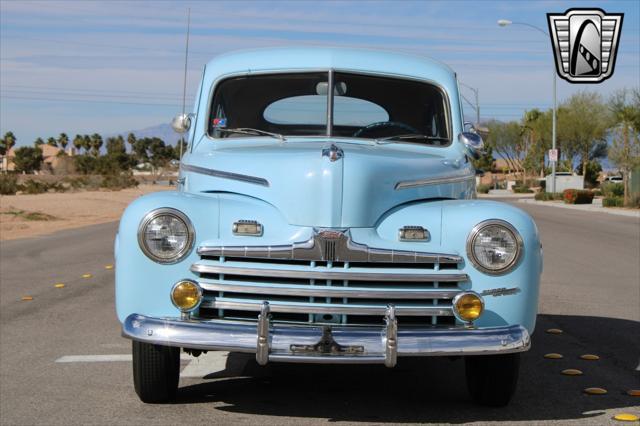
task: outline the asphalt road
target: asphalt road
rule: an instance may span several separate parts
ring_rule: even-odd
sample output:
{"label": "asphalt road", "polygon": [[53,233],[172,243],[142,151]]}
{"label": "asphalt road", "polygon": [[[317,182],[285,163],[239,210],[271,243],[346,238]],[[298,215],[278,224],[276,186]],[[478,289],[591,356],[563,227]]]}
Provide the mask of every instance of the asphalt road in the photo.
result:
{"label": "asphalt road", "polygon": [[[0,423],[5,424],[152,424],[248,423],[297,424],[341,421],[357,423],[433,423],[500,422],[599,424],[608,423],[614,413],[630,412],[640,416],[640,398],[626,395],[626,390],[640,388],[640,222],[634,218],[518,204],[532,214],[541,230],[545,259],[539,316],[532,349],[524,355],[518,391],[510,406],[497,410],[473,405],[465,389],[463,361],[443,359],[401,359],[398,367],[391,370],[381,366],[322,366],[273,364],[263,368],[256,365],[250,356],[215,354],[196,362],[185,360],[178,401],[167,405],[146,405],[138,401],[131,383],[130,342],[121,337],[113,306],[113,270],[104,267],[113,263],[112,248],[116,224],[98,225],[37,238],[2,242],[0,256]],[[607,395],[591,396],[581,393],[584,388],[595,386],[609,390]],[[570,377],[559,374],[566,367],[583,369],[584,376]],[[586,352],[600,355],[600,361],[585,361],[577,358]],[[542,357],[546,352],[561,352],[565,359],[549,360]],[[87,362],[94,355],[109,355],[109,361]],[[544,332],[553,326],[565,332],[557,336]],[[33,295],[32,301],[20,301],[23,295]],[[54,283],[65,283],[65,288],[55,288]]]}

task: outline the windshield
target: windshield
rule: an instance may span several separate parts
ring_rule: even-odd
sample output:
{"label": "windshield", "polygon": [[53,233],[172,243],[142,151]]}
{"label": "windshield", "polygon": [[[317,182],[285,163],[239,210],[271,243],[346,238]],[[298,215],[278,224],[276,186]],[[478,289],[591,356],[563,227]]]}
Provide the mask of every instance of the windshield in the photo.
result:
{"label": "windshield", "polygon": [[[329,72],[253,75],[226,79],[217,86],[213,99],[209,128],[210,135],[216,138],[233,138],[272,134],[280,136],[325,136],[352,137],[391,141],[407,141],[437,145],[449,145],[450,139],[447,102],[443,92],[432,84],[412,80],[348,73],[334,72],[330,78]],[[333,94],[328,91],[329,79],[333,80]]]}

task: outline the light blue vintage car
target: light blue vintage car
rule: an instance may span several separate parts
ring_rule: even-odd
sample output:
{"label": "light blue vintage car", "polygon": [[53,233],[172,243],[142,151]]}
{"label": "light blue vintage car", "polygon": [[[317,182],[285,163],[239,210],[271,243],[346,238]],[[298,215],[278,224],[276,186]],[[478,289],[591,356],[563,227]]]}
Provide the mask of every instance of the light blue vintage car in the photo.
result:
{"label": "light blue vintage car", "polygon": [[123,335],[133,341],[133,370],[135,390],[144,402],[159,402],[173,399],[178,388],[180,348],[191,355],[213,350],[255,353],[258,364],[271,362],[381,364],[394,368],[399,357],[464,356],[469,390],[476,402],[489,405],[507,405],[516,387],[520,352],[528,350],[536,319],[542,253],[536,225],[525,212],[504,203],[475,200],[475,170],[470,160],[482,150],[482,138],[465,130],[456,74],[447,66],[423,57],[369,50],[284,48],[238,52],[219,56],[206,65],[192,114],[176,116],[172,124],[177,131],[188,132],[189,145],[182,161],[177,191],[153,193],[135,200],[123,214],[116,240],[116,305]]}

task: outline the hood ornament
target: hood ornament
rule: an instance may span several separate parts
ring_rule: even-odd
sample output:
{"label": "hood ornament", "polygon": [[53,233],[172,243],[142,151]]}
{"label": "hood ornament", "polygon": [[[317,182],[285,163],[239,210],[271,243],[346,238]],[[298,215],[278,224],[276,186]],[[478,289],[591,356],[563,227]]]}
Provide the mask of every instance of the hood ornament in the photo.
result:
{"label": "hood ornament", "polygon": [[342,149],[336,145],[332,143],[329,147],[325,148],[322,149],[322,155],[323,157],[327,157],[332,162],[334,162],[342,158],[344,154]]}

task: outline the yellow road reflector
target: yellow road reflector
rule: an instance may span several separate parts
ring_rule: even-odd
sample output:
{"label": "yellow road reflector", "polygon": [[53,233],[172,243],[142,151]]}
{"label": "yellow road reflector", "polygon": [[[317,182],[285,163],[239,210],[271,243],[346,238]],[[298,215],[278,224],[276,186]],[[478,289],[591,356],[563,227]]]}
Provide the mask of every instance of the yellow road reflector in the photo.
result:
{"label": "yellow road reflector", "polygon": [[106,264],[104,268],[108,270],[113,269],[114,266],[111,264],[107,265]]}
{"label": "yellow road reflector", "polygon": [[591,354],[585,354],[580,356],[580,358],[584,360],[598,360],[601,358],[597,355]]}
{"label": "yellow road reflector", "polygon": [[580,375],[584,374],[583,373],[581,370],[575,369],[566,369],[561,372],[561,373],[565,375],[575,376]]}
{"label": "yellow road reflector", "polygon": [[65,284],[61,283],[58,283],[54,284],[54,287],[57,288],[64,288],[65,286]]}
{"label": "yellow road reflector", "polygon": [[558,353],[549,353],[544,355],[544,358],[549,359],[562,359],[563,357],[563,355]]}
{"label": "yellow road reflector", "polygon": [[627,391],[627,394],[631,396],[640,396],[640,390],[632,389]]}
{"label": "yellow road reflector", "polygon": [[618,413],[620,414],[616,414],[613,418],[616,420],[623,421],[630,421],[634,422],[640,420],[640,418],[636,415],[629,413]]}
{"label": "yellow road reflector", "polygon": [[602,388],[594,387],[590,387],[592,388],[588,388],[584,389],[584,392],[591,395],[600,395],[607,394],[607,390]]}
{"label": "yellow road reflector", "polygon": [[91,278],[92,276],[92,274],[86,273],[88,274],[84,274],[83,273],[82,278]]}
{"label": "yellow road reflector", "polygon": [[560,329],[555,328],[551,328],[546,330],[546,332],[550,334],[561,334],[564,332]]}
{"label": "yellow road reflector", "polygon": [[31,296],[24,296],[20,299],[23,301],[29,301],[33,300],[33,297]]}

